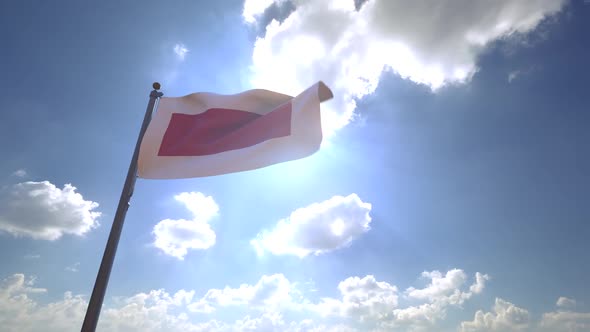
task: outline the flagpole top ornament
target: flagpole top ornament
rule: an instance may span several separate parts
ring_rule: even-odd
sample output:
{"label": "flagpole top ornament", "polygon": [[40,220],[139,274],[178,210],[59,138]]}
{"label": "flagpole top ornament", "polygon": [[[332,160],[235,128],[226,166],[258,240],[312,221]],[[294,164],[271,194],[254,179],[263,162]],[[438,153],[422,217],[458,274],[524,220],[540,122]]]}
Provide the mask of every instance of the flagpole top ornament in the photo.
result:
{"label": "flagpole top ornament", "polygon": [[152,86],[153,86],[154,90],[158,90],[162,87],[161,86],[159,82],[154,82]]}

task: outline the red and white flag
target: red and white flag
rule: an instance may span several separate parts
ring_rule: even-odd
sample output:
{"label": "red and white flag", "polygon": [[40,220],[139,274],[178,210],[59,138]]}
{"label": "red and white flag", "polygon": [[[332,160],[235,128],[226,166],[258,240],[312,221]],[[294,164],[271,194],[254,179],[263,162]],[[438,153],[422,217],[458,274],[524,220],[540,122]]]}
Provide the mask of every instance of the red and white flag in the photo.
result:
{"label": "red and white flag", "polygon": [[181,97],[172,98],[164,97],[160,99],[158,109],[148,127],[141,143],[138,164],[138,177],[159,179],[184,178],[210,176],[255,169],[308,156],[318,150],[322,139],[320,108],[321,102],[332,98],[332,92],[324,83],[318,82],[295,97],[260,89],[250,90],[234,95],[222,95],[211,93],[196,93]]}

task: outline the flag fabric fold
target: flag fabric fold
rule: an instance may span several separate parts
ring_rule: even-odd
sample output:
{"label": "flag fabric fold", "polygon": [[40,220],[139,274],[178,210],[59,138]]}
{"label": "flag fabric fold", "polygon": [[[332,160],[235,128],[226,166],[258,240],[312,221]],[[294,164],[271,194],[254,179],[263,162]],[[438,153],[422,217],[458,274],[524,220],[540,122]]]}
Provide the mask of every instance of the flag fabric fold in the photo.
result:
{"label": "flag fabric fold", "polygon": [[138,176],[144,178],[163,179],[211,176],[256,169],[291,160],[299,159],[310,155],[319,149],[322,138],[320,107],[321,102],[332,98],[332,92],[323,82],[319,82],[294,97],[267,90],[255,89],[232,95],[222,95],[211,93],[196,93],[181,97],[162,97],[142,140],[138,162]]}

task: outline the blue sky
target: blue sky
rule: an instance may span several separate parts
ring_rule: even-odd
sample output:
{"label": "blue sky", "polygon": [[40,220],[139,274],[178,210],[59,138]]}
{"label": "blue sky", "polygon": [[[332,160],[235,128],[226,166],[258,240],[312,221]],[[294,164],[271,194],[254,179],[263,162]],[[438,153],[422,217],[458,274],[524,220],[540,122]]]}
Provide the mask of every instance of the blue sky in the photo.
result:
{"label": "blue sky", "polygon": [[[59,331],[80,329],[153,81],[160,81],[165,96],[179,96],[198,91],[233,93],[260,87],[294,95],[319,79],[333,88],[335,99],[322,105],[325,141],[320,151],[311,157],[258,170],[206,178],[174,180],[138,180],[110,280],[98,330],[112,331],[590,331],[589,232],[590,157],[588,151],[590,51],[588,44],[590,3],[574,0],[471,2],[451,0],[440,3],[371,0],[355,1],[240,1],[108,2],[92,5],[66,0],[57,2],[7,1],[0,4],[2,97],[0,188],[0,324],[9,331]],[[166,220],[182,219],[208,226],[216,234],[213,245],[202,232],[177,233],[160,225]],[[324,226],[339,217],[347,229],[336,239]],[[285,241],[275,240],[282,221],[289,233],[303,236]],[[264,238],[271,244],[258,253],[252,240]],[[302,239],[317,238],[318,248],[308,248]],[[294,211],[306,211],[311,227]],[[288,254],[303,249],[305,256]]]}

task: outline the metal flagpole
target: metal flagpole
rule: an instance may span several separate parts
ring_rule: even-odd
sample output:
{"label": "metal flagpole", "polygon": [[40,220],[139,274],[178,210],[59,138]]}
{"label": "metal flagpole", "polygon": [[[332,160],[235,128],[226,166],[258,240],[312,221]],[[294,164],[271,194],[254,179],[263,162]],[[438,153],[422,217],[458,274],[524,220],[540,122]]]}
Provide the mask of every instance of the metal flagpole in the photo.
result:
{"label": "metal flagpole", "polygon": [[94,332],[96,328],[102,305],[108,283],[118,244],[131,197],[133,193],[137,175],[137,163],[139,152],[140,144],[150,121],[157,99],[163,96],[163,93],[158,91],[160,88],[160,84],[156,82],[153,85],[154,90],[151,91],[149,101],[130,165],[111,229],[97,276],[81,330],[83,332]]}

